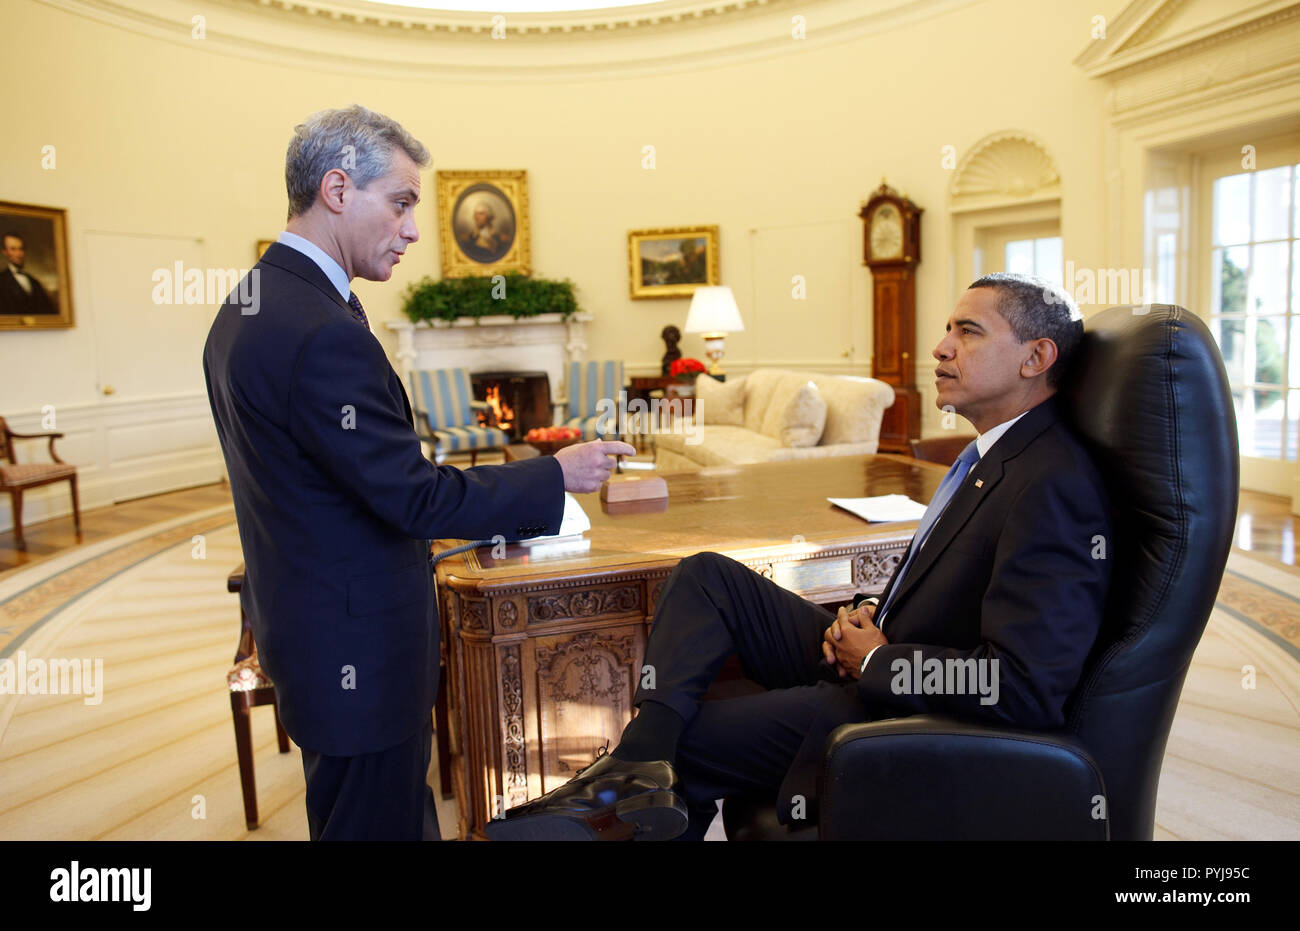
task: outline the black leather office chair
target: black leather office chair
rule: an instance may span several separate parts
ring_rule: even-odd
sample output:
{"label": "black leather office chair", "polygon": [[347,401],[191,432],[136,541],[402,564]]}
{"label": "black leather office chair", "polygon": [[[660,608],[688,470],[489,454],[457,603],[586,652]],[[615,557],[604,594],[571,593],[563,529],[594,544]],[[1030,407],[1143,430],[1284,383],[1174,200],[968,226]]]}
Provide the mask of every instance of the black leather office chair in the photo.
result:
{"label": "black leather office chair", "polygon": [[723,819],[730,839],[898,840],[903,839],[1152,839],[1161,761],[1185,676],[1217,596],[1233,534],[1239,483],[1238,446],[1234,410],[1220,353],[1204,322],[1183,308],[1166,305],[1111,308],[1087,320],[1084,344],[1064,392],[1079,432],[1094,450],[1116,507],[1111,591],[1101,634],[1067,709],[1066,728],[1055,732],[1020,731],[926,715],[838,727],[827,742],[818,827],[792,831],[776,822],[774,806],[765,800],[727,799]]}

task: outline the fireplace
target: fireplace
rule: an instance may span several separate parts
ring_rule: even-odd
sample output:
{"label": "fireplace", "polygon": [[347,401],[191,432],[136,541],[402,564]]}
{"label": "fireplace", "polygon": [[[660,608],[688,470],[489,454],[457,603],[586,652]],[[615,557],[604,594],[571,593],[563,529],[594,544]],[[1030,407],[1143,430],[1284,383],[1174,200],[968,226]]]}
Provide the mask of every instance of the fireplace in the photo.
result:
{"label": "fireplace", "polygon": [[[553,418],[548,374],[544,372],[473,372],[470,376],[474,400],[487,402],[495,413],[497,424],[512,440],[520,440],[531,428],[551,426]],[[485,421],[484,415],[479,413],[480,423]]]}

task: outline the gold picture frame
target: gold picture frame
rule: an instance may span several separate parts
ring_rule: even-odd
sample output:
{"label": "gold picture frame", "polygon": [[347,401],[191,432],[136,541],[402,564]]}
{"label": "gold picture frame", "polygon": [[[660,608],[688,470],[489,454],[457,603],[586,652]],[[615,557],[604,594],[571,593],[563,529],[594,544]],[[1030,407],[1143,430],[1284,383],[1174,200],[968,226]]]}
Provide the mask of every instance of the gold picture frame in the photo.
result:
{"label": "gold picture frame", "polygon": [[268,248],[278,240],[274,239],[260,239],[256,241],[255,250],[255,262],[260,260]]}
{"label": "gold picture frame", "polygon": [[635,299],[691,297],[698,286],[717,286],[720,282],[718,248],[718,225],[634,230],[628,233],[630,297]]}
{"label": "gold picture frame", "polygon": [[[0,329],[36,329],[71,328],[75,326],[67,243],[66,209],[0,201],[0,251]],[[11,266],[20,268],[19,277],[13,274]]]}
{"label": "gold picture frame", "polygon": [[480,171],[436,171],[437,202],[442,272],[443,277],[487,276],[510,272],[531,275],[530,226],[526,170]]}

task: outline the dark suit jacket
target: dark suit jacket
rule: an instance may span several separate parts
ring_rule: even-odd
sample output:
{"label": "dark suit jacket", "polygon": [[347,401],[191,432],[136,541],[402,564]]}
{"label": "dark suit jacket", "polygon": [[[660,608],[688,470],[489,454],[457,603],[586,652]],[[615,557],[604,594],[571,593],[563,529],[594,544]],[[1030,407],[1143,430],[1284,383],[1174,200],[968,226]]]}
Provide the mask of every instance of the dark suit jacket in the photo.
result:
{"label": "dark suit jacket", "polygon": [[[509,539],[558,531],[564,502],[562,471],[553,457],[462,471],[430,464],[420,449],[406,392],[378,341],[353,318],[346,303],[313,260],[277,242],[249,274],[259,277],[235,290],[218,312],[205,345],[203,372],[229,475],[246,567],[241,599],[255,634],[262,665],[275,684],[283,724],[298,744],[329,756],[359,755],[394,746],[428,724],[437,686],[439,647],[438,621],[428,556],[430,538],[488,539],[499,533]],[[240,292],[260,295],[257,313],[244,314],[236,301]]]}
{"label": "dark suit jacket", "polygon": [[[883,631],[890,643],[876,650],[858,684],[858,694],[874,719],[930,712],[1030,728],[1057,728],[1064,723],[1064,704],[1077,685],[1101,624],[1110,574],[1112,545],[1109,497],[1097,468],[1064,419],[1055,396],[1029,411],[1002,435],[971,470],[908,571],[893,605],[883,618]],[[898,672],[910,672],[919,650],[923,669],[927,660],[998,660],[998,701],[983,705],[977,689],[967,688],[967,694],[907,694]],[[896,572],[880,599],[883,604],[898,580]]]}
{"label": "dark suit jacket", "polygon": [[33,290],[28,294],[21,286],[6,262],[0,262],[0,314],[36,315],[41,314],[57,314],[58,310],[50,296],[36,276],[25,272]]}

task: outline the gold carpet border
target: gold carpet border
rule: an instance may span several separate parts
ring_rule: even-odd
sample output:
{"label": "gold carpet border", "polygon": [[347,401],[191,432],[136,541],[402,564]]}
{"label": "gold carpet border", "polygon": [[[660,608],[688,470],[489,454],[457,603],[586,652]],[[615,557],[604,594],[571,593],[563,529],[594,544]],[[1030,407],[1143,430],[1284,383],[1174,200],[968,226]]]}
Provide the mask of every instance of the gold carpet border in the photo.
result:
{"label": "gold carpet border", "polygon": [[19,592],[0,603],[0,656],[7,656],[45,621],[88,592],[124,571],[177,545],[190,543],[194,535],[210,533],[235,523],[232,510],[202,519],[184,521],[92,557]]}

